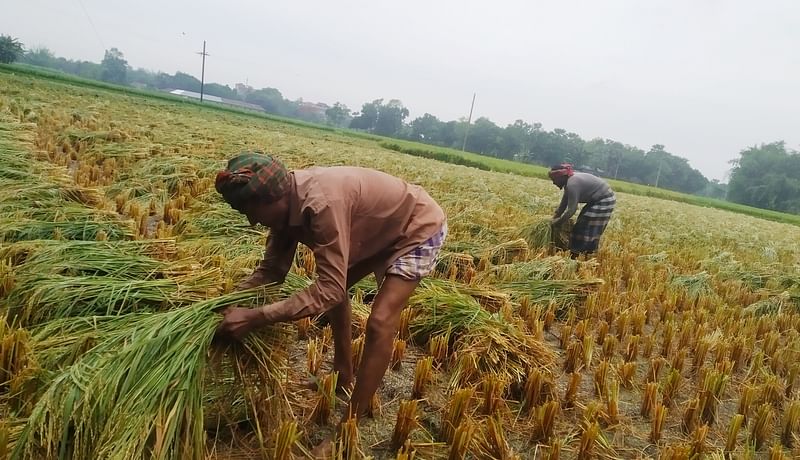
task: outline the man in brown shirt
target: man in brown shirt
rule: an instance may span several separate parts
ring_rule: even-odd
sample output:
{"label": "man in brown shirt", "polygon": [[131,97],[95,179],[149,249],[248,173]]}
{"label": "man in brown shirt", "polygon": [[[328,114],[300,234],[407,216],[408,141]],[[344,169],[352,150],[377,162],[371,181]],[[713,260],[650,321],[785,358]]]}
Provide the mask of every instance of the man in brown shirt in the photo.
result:
{"label": "man in brown shirt", "polygon": [[420,280],[431,272],[447,231],[445,214],[438,204],[421,188],[379,171],[353,167],[313,168],[289,172],[281,163],[269,156],[257,153],[245,153],[231,159],[226,169],[217,175],[216,188],[233,208],[246,215],[251,224],[259,223],[271,229],[264,258],[251,277],[239,286],[245,288],[273,282],[281,283],[290,269],[298,243],[303,243],[314,252],[316,263],[316,280],[311,286],[284,300],[255,309],[239,308],[228,309],[217,333],[240,338],[259,326],[325,313],[332,327],[334,342],[334,370],[338,372],[340,386],[350,386],[353,381],[351,342],[352,326],[348,288],[370,273],[375,273],[379,286],[367,323],[364,353],[350,401],[349,413],[356,417],[363,416],[388,367],[394,337],[399,326],[400,314]]}

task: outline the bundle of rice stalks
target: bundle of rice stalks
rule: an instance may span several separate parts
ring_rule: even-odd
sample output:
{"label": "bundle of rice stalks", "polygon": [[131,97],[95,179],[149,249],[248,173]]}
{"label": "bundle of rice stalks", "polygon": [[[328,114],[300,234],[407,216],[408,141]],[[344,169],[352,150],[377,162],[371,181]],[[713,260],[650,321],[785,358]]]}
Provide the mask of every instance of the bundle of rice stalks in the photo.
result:
{"label": "bundle of rice stalks", "polygon": [[37,324],[51,319],[80,316],[109,315],[139,311],[154,311],[199,301],[205,298],[219,294],[219,287],[222,283],[219,269],[210,269],[191,274],[168,278],[149,280],[125,279],[97,276],[73,277],[58,275],[43,275],[26,277],[11,294],[12,304],[19,305],[11,310],[12,315],[17,316],[22,324]]}
{"label": "bundle of rice stalks", "polygon": [[418,313],[411,321],[410,328],[413,337],[419,343],[427,343],[432,336],[445,333],[449,330],[455,341],[454,351],[459,355],[451,384],[457,386],[461,383],[474,383],[480,380],[482,373],[501,372],[506,382],[513,383],[523,382],[532,368],[550,368],[555,363],[555,356],[549,348],[521,330],[518,326],[507,321],[498,315],[487,311],[472,297],[445,285],[427,285],[417,289],[408,304],[417,307]]}
{"label": "bundle of rice stalks", "polygon": [[485,249],[477,254],[479,259],[485,259],[494,265],[511,263],[524,260],[528,257],[529,250],[527,242],[524,239],[521,238],[499,244]]}
{"label": "bundle of rice stalks", "polygon": [[562,257],[557,256],[547,257],[548,258],[537,259],[509,264],[505,264],[493,266],[479,275],[477,282],[481,283],[492,284],[499,282],[520,282],[532,280],[543,280],[553,278],[556,272],[564,269],[564,265],[568,262]]}
{"label": "bundle of rice stalks", "polygon": [[506,282],[497,283],[496,287],[501,290],[510,294],[514,300],[520,301],[522,299],[527,298],[529,302],[554,304],[558,306],[557,316],[563,315],[568,307],[584,299],[605,282],[599,278],[583,279],[559,280],[552,279],[542,280],[532,279],[524,281]]}
{"label": "bundle of rice stalks", "polygon": [[84,220],[56,222],[30,219],[7,220],[0,223],[0,241],[9,242],[28,240],[49,239],[84,240],[97,240],[99,235],[103,235],[107,238],[113,240],[133,239],[135,234],[133,221],[111,220],[105,220],[94,217],[88,217]]}
{"label": "bundle of rice stalks", "polygon": [[[6,252],[12,254],[21,250],[26,251],[23,266],[19,268],[22,273],[43,274],[55,274],[67,276],[108,276],[121,278],[145,280],[197,270],[198,266],[192,267],[188,261],[168,264],[149,255],[159,243],[133,241],[129,242],[65,241],[42,241],[30,246],[30,243],[16,243],[0,253]],[[174,241],[171,241],[173,251],[177,251]],[[162,240],[165,249],[169,240]],[[27,251],[24,245],[29,245]]]}
{"label": "bundle of rice stalks", "polygon": [[779,315],[784,312],[797,312],[800,307],[800,296],[794,296],[788,291],[783,292],[766,298],[753,303],[743,309],[743,313],[750,315],[762,316],[767,315]]}
{"label": "bundle of rice stalks", "polygon": [[11,327],[7,322],[5,318],[0,317],[0,391],[8,386],[11,380],[15,379],[22,370],[29,366],[32,356],[30,349],[30,334],[24,329]]}
{"label": "bundle of rice stalks", "polygon": [[554,232],[550,219],[541,219],[523,226],[517,232],[516,237],[524,239],[531,249],[545,249],[554,244],[554,235],[558,232]]}
{"label": "bundle of rice stalks", "polygon": [[[124,315],[99,319],[106,326],[91,347],[71,365],[56,373],[36,404],[16,442],[11,458],[159,458],[204,458],[203,405],[203,382],[209,346],[220,318],[216,311],[230,305],[256,303],[263,299],[267,290],[257,289],[232,294],[163,313]],[[285,336],[276,327],[259,334],[252,334],[237,352],[237,361],[243,366],[250,364],[265,376],[275,398],[281,398],[280,382],[284,375],[282,363],[274,360],[276,350],[280,350]]]}
{"label": "bundle of rice stalks", "polygon": [[672,286],[683,289],[686,293],[689,299],[697,299],[701,296],[708,295],[713,292],[711,285],[711,276],[707,271],[702,271],[692,275],[681,275],[673,276],[670,283]]}

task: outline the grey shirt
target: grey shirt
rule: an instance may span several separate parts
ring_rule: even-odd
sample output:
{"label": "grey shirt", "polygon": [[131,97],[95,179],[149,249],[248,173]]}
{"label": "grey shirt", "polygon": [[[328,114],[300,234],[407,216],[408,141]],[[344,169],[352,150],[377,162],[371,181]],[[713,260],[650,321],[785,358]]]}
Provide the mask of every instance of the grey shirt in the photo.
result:
{"label": "grey shirt", "polygon": [[605,180],[591,174],[575,172],[567,181],[561,202],[554,215],[555,220],[553,225],[558,225],[571,218],[575,213],[579,203],[589,203],[602,198],[612,193],[610,186]]}

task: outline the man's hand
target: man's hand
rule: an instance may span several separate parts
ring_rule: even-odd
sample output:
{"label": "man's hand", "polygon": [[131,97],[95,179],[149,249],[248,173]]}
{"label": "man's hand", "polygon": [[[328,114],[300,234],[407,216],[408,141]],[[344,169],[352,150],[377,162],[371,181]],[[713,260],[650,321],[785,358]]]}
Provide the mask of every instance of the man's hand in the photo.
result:
{"label": "man's hand", "polygon": [[240,340],[253,330],[259,327],[266,325],[267,321],[259,310],[255,309],[236,307],[232,307],[225,310],[223,319],[217,328],[216,335],[227,336]]}
{"label": "man's hand", "polygon": [[552,226],[556,226],[558,223],[558,218],[553,218],[551,219],[550,220],[550,225]]}
{"label": "man's hand", "polygon": [[235,289],[238,291],[244,290],[256,287],[263,285],[267,283],[267,277],[264,271],[257,268],[248,278],[238,284]]}

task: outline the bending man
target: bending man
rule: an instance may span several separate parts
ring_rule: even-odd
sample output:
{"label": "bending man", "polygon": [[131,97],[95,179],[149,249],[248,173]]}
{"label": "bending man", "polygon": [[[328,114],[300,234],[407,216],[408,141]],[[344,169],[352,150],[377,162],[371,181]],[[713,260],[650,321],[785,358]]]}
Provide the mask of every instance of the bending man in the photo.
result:
{"label": "bending man", "polygon": [[282,163],[270,156],[258,153],[243,153],[229,160],[226,169],[217,174],[215,187],[228,204],[246,216],[251,224],[260,223],[270,229],[264,258],[251,276],[239,287],[246,288],[273,282],[282,283],[290,268],[299,242],[308,246],[315,254],[317,278],[311,286],[284,300],[255,309],[235,308],[227,310],[217,332],[240,338],[256,328],[269,324],[294,320],[322,313],[326,314],[332,327],[334,343],[334,371],[338,371],[340,387],[349,387],[354,381],[351,346],[352,334],[348,288],[369,274],[375,273],[379,286],[366,327],[365,351],[357,374],[348,412],[357,418],[364,415],[387,369],[401,312],[420,280],[431,272],[447,232],[445,214],[438,204],[421,188],[379,171],[353,167],[319,167],[289,172]]}
{"label": "bending man", "polygon": [[575,213],[579,203],[586,203],[580,213],[570,236],[570,249],[572,258],[576,258],[581,254],[591,254],[597,251],[600,239],[610,219],[616,203],[615,194],[607,182],[600,178],[588,173],[574,172],[571,164],[561,164],[552,167],[548,174],[553,184],[564,190],[563,196],[551,222],[553,226],[557,226],[569,220]]}

